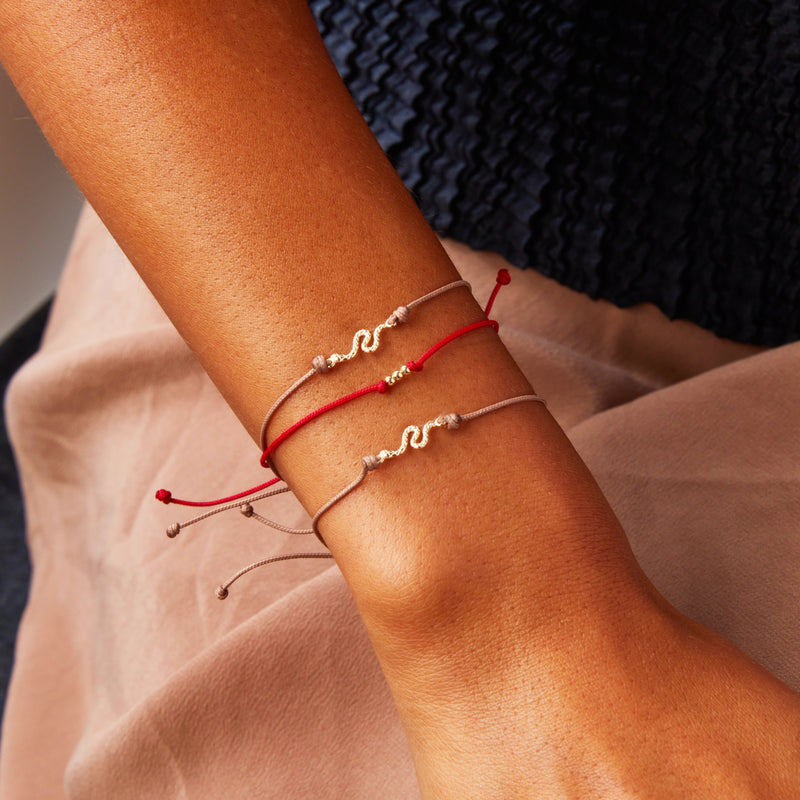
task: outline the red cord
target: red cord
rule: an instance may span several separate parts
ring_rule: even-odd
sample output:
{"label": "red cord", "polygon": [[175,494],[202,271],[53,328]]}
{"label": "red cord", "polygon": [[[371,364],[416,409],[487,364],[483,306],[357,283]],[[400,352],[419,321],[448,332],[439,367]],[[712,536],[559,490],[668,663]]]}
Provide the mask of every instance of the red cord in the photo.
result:
{"label": "red cord", "polygon": [[408,362],[407,366],[413,371],[420,371],[425,361],[440,349],[453,340],[473,330],[488,326],[493,327],[497,332],[499,329],[499,324],[493,320],[483,320],[464,327],[449,335],[432,347],[417,360]]}
{"label": "red cord", "polygon": [[280,477],[276,477],[260,485],[242,492],[216,500],[210,501],[190,501],[174,498],[169,490],[159,489],[155,494],[156,499],[166,504],[174,504],[197,507],[202,507],[219,505],[237,500],[248,496],[271,486],[280,481]]}
{"label": "red cord", "polygon": [[499,269],[496,279],[496,284],[491,295],[484,311],[487,317],[490,313],[498,293],[501,287],[510,283],[511,279],[509,272],[505,269]]}
{"label": "red cord", "polygon": [[319,408],[292,425],[278,436],[262,453],[260,462],[263,467],[269,467],[268,460],[277,447],[294,432],[322,414],[364,395],[375,392],[382,393],[386,392],[389,388],[388,384],[383,380],[378,383],[363,388],[340,398]]}

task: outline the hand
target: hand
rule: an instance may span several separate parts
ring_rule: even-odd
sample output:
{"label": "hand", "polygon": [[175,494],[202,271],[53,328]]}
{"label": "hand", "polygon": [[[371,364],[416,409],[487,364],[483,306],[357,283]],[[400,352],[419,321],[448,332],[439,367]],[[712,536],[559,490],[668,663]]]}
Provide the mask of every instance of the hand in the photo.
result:
{"label": "hand", "polygon": [[[424,798],[537,798],[581,800],[641,798],[792,800],[800,795],[800,698],[720,637],[676,613],[653,594],[631,592],[612,585],[602,597],[586,596],[583,608],[566,607],[563,617],[543,625],[525,597],[501,598],[490,588],[468,613],[448,613],[445,605],[417,628],[405,624],[387,647],[400,664],[403,680],[392,685],[407,722]],[[459,599],[454,608],[464,610],[469,604],[457,587],[440,586],[438,591]]]}

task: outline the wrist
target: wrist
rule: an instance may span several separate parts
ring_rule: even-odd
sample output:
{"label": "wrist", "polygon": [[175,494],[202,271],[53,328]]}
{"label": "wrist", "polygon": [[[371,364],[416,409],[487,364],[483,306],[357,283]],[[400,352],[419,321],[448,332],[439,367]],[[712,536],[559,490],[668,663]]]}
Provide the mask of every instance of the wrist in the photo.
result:
{"label": "wrist", "polygon": [[[598,748],[623,743],[622,757],[635,759],[640,747],[625,740],[625,726],[646,708],[641,702],[658,689],[659,671],[677,637],[669,614],[648,589],[626,580],[599,579],[579,569],[550,572],[547,588],[535,575],[510,577],[507,567],[504,578],[477,589],[458,577],[437,587],[443,602],[424,616],[410,612],[403,620],[379,625],[362,613],[406,730],[424,798],[522,798],[555,797],[559,769],[565,779],[591,766],[592,750],[569,763],[573,745],[598,734]],[[668,702],[671,688],[661,691]]]}

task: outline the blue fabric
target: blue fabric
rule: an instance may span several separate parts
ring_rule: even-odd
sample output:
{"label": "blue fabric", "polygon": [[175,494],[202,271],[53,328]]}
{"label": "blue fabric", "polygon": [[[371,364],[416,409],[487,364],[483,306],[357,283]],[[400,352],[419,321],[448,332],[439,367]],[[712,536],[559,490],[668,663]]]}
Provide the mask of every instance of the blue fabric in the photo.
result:
{"label": "blue fabric", "polygon": [[[18,478],[3,415],[0,430],[0,709],[4,709],[7,688],[13,662],[14,644],[19,621],[28,596],[30,565],[25,538],[24,511]],[[0,344],[0,396],[4,396],[10,379],[17,370],[38,348],[50,308],[49,301]]]}
{"label": "blue fabric", "polygon": [[434,228],[478,248],[494,249],[519,266],[532,266],[570,287],[624,306],[648,300],[672,317],[683,317],[734,340],[776,345],[800,338],[800,7],[785,0],[560,1],[498,0],[311,0],[310,5],[331,55],[367,121]]}

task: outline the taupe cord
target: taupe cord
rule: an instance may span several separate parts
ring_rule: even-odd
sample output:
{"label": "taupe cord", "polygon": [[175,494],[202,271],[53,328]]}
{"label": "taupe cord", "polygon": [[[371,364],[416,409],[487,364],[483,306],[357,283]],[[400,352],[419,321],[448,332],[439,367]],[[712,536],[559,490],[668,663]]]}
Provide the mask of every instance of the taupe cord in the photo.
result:
{"label": "taupe cord", "polygon": [[240,501],[235,501],[219,506],[185,522],[181,523],[172,523],[167,529],[166,533],[169,538],[175,538],[181,530],[205,519],[224,511],[236,508],[242,509],[247,504],[290,491],[286,485],[257,495],[248,499],[248,502],[244,504]]}
{"label": "taupe cord", "polygon": [[233,576],[225,583],[217,587],[216,592],[217,598],[221,600],[227,598],[230,585],[248,572],[265,565],[285,560],[308,559],[330,559],[334,557],[329,553],[295,553],[271,557],[254,563],[241,570]]}

